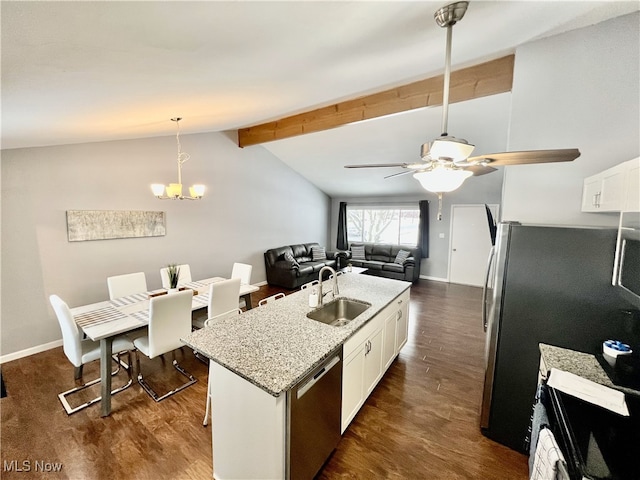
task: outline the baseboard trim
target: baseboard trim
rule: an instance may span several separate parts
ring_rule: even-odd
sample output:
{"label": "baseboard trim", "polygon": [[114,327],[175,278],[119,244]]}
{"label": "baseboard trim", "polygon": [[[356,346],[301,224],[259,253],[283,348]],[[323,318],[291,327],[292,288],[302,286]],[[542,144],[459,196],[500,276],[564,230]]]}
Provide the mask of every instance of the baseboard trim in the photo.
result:
{"label": "baseboard trim", "polygon": [[64,345],[62,339],[60,339],[55,341],[40,345],[32,347],[16,352],[0,356],[0,364],[2,364],[15,360],[39,353]]}
{"label": "baseboard trim", "polygon": [[427,276],[420,275],[420,279],[430,280],[435,281],[441,282],[448,283],[448,279],[446,278],[435,277]]}

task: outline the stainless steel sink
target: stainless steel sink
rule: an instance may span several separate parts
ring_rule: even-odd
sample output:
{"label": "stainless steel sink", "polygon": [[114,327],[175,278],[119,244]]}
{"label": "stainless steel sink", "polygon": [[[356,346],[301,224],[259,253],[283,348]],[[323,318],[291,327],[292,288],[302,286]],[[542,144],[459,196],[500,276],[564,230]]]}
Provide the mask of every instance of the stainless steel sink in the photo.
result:
{"label": "stainless steel sink", "polygon": [[371,304],[361,301],[344,298],[338,298],[308,313],[306,317],[333,326],[343,326],[347,324],[370,307]]}

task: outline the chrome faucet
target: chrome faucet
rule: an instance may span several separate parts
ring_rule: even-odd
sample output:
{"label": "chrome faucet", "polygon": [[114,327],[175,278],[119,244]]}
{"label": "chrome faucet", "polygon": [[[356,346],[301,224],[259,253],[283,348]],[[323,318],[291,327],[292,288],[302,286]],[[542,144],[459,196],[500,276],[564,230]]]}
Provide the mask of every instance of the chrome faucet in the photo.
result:
{"label": "chrome faucet", "polygon": [[338,281],[338,276],[333,268],[328,266],[321,267],[319,274],[319,291],[318,295],[319,299],[319,306],[323,306],[323,300],[324,296],[330,292],[323,294],[323,279],[322,279],[324,271],[326,270],[330,271],[333,276],[333,291],[332,289],[334,299],[339,294]]}

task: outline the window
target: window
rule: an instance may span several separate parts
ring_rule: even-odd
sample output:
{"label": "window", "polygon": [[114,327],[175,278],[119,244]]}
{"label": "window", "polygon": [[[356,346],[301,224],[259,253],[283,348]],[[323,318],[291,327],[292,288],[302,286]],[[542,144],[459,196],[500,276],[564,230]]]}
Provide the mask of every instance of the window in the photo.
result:
{"label": "window", "polygon": [[366,207],[358,206],[348,206],[347,211],[347,234],[348,242],[370,242],[408,245],[413,246],[417,245],[420,215],[418,206],[391,207],[377,206]]}

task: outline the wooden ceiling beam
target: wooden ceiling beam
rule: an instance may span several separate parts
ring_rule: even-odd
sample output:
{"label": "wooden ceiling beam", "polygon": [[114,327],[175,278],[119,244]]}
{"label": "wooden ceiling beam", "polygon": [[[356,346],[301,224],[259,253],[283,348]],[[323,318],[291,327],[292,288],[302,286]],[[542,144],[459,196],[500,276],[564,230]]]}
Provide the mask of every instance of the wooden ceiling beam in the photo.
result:
{"label": "wooden ceiling beam", "polygon": [[[443,98],[443,75],[434,77],[373,94],[337,103],[332,105],[258,125],[238,130],[238,142],[240,147],[248,146],[329,129],[351,123],[423,107],[441,105]],[[511,91],[515,56],[509,55],[501,58],[452,72],[450,80],[450,103],[454,103]]]}

